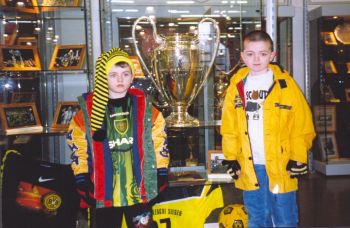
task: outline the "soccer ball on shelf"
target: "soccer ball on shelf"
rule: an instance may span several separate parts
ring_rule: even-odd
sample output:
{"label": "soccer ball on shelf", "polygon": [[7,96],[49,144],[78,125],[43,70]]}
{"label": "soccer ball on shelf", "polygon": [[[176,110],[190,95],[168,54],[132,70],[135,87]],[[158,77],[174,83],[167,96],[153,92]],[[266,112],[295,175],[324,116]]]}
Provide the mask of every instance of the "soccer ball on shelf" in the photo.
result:
{"label": "soccer ball on shelf", "polygon": [[222,228],[246,228],[248,224],[248,215],[244,205],[240,204],[230,204],[223,208],[219,215],[219,221],[218,219],[219,227]]}

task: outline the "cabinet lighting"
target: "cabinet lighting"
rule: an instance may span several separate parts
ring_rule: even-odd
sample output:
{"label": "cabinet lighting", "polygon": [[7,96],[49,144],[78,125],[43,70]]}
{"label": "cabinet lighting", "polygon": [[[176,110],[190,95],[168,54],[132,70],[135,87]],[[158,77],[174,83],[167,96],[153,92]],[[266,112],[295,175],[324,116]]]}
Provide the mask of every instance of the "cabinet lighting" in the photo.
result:
{"label": "cabinet lighting", "polygon": [[111,3],[127,3],[134,4],[134,1],[132,0],[111,0]]}
{"label": "cabinet lighting", "polygon": [[19,7],[23,7],[24,6],[24,2],[18,2],[15,4]]}
{"label": "cabinet lighting", "polygon": [[139,12],[139,10],[137,9],[126,9],[125,12]]}
{"label": "cabinet lighting", "polygon": [[191,11],[187,10],[168,10],[168,12],[174,14],[188,13]]}
{"label": "cabinet lighting", "polygon": [[168,1],[165,3],[170,4],[194,4],[194,1]]}
{"label": "cabinet lighting", "polygon": [[180,15],[180,17],[185,17],[183,18],[192,17],[196,17],[200,18],[207,17],[211,17],[215,18],[222,17],[221,15],[215,14],[210,15],[194,14],[190,14],[186,15]]}

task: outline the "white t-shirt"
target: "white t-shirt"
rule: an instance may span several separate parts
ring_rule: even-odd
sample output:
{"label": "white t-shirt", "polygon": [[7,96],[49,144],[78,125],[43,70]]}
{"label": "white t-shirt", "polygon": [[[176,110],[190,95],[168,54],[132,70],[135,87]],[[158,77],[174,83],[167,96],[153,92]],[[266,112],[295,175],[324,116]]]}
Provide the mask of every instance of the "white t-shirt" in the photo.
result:
{"label": "white t-shirt", "polygon": [[265,74],[256,76],[248,75],[247,79],[244,86],[246,105],[246,113],[248,124],[248,132],[250,140],[253,157],[254,164],[265,164],[264,136],[263,121],[263,106],[268,92],[273,82],[273,74],[271,70],[268,70]]}

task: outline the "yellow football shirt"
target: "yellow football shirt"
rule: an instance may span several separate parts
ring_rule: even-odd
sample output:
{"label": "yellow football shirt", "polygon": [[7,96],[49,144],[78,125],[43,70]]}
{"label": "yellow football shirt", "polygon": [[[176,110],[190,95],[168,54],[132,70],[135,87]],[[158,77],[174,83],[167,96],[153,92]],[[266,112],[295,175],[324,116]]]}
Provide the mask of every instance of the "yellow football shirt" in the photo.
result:
{"label": "yellow football shirt", "polygon": [[196,196],[188,197],[176,200],[167,201],[155,204],[152,208],[153,214],[153,220],[158,224],[158,228],[185,227],[203,227],[206,219],[214,209],[224,207],[223,198],[221,186],[205,185],[200,196]]}

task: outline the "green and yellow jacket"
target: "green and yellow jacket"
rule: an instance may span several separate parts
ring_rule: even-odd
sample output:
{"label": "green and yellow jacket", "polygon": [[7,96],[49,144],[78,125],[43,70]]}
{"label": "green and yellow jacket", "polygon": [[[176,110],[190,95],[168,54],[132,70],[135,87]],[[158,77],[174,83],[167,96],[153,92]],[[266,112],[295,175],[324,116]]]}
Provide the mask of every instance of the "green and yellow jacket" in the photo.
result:
{"label": "green and yellow jacket", "polygon": [[[276,65],[270,64],[269,67],[272,71],[274,76],[274,82],[270,89],[263,106],[264,126],[264,140],[266,165],[266,169],[269,180],[269,187],[271,192],[278,193],[284,193],[297,190],[298,186],[298,182],[296,178],[291,178],[286,169],[287,164],[290,159],[304,163],[307,163],[307,154],[312,145],[315,133],[310,109],[303,94],[292,77],[285,71]],[[255,190],[259,188],[258,182],[254,168],[254,159],[252,155],[247,123],[245,107],[244,84],[246,78],[249,73],[249,69],[245,67],[238,70],[236,74],[231,78],[225,99],[223,108],[221,132],[222,136],[222,146],[225,159],[230,160],[237,160],[241,167],[241,173],[235,184],[237,188],[244,190]]]}
{"label": "green and yellow jacket", "polygon": [[[134,119],[133,125],[133,135],[134,141],[132,149],[133,157],[133,170],[141,200],[145,203],[156,197],[158,193],[157,184],[157,169],[168,167],[169,159],[165,127],[165,121],[161,112],[154,108],[151,102],[141,90],[132,88],[127,91],[132,100],[132,107]],[[83,174],[87,173],[91,175],[94,186],[94,196],[96,200],[96,207],[99,208],[116,206],[120,205],[113,205],[113,188],[112,184],[113,180],[113,171],[111,155],[107,138],[101,142],[92,140],[92,133],[90,125],[93,93],[91,92],[78,98],[81,109],[72,120],[68,129],[67,140],[69,146],[72,150],[72,168],[75,175]]]}

